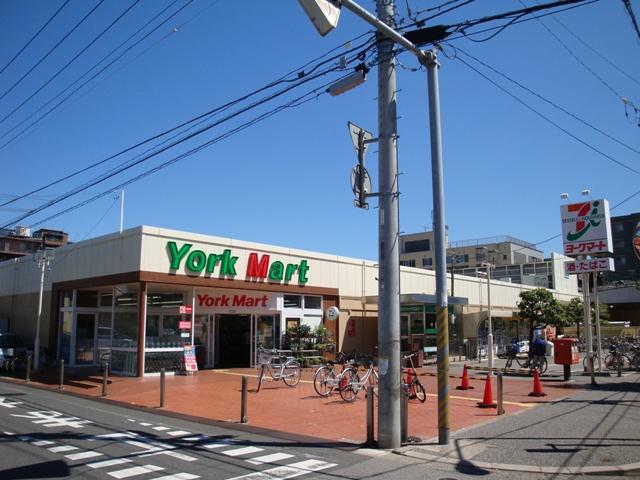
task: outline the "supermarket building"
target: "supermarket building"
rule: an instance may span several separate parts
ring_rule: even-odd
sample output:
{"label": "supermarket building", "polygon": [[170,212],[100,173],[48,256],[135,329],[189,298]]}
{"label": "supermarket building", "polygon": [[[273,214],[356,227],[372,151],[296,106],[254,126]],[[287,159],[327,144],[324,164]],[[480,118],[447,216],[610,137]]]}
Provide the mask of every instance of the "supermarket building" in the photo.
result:
{"label": "supermarket building", "polygon": [[[101,349],[110,349],[112,372],[127,375],[151,374],[178,364],[186,343],[198,346],[198,363],[201,368],[247,367],[255,364],[257,346],[279,348],[286,329],[305,324],[313,328],[323,325],[338,350],[374,353],[377,343],[378,266],[371,261],[146,226],[139,227],[57,248],[45,277],[40,338],[50,355],[72,366],[96,366]],[[10,327],[32,346],[36,333],[41,272],[32,256],[0,262],[0,318],[8,318]],[[420,349],[432,354],[435,349],[435,315],[434,310],[435,272],[401,266],[401,350]],[[487,282],[481,278],[455,277],[456,297],[449,297],[451,351],[484,335],[487,316]],[[533,287],[492,280],[491,287],[492,318],[497,340],[526,332],[526,326],[516,316],[519,292]],[[555,298],[565,303],[578,295],[575,279],[564,276],[562,255],[554,255]]]}

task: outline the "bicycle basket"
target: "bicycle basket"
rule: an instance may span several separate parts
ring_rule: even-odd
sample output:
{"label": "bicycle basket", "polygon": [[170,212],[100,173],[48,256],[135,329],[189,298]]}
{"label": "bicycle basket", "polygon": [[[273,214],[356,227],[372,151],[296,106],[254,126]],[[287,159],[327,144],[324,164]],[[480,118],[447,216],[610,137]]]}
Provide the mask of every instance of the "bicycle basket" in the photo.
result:
{"label": "bicycle basket", "polygon": [[258,354],[258,364],[267,364],[271,362],[273,356],[272,353],[265,351],[259,351]]}

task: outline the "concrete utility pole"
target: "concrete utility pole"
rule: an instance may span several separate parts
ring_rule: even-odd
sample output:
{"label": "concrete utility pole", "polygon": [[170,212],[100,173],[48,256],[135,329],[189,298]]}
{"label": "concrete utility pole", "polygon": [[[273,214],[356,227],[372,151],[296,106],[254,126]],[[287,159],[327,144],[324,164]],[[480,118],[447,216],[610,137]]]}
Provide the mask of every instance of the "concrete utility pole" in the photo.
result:
{"label": "concrete utility pole", "polygon": [[[396,448],[401,445],[400,418],[401,373],[400,356],[400,314],[399,255],[398,242],[399,224],[397,158],[396,65],[393,41],[381,33],[377,33],[377,49],[380,62],[378,66],[378,114],[379,160],[379,262],[380,267],[379,286],[379,321],[378,325],[380,388],[378,411],[378,443],[381,448]],[[380,20],[389,26],[394,27],[394,2],[387,0],[377,0],[377,13]]]}
{"label": "concrete utility pole", "polygon": [[487,339],[487,345],[488,365],[489,369],[492,369],[494,364],[494,354],[492,322],[491,293],[491,263],[485,263],[486,268],[487,284],[487,290],[488,320],[487,326],[488,330]]}
{"label": "concrete utility pole", "polygon": [[42,313],[44,282],[45,273],[54,257],[54,252],[51,250],[40,250],[35,255],[35,260],[40,270],[40,284],[39,293],[38,312],[36,324],[36,332],[34,344],[34,370],[39,370],[40,350],[40,329]]}

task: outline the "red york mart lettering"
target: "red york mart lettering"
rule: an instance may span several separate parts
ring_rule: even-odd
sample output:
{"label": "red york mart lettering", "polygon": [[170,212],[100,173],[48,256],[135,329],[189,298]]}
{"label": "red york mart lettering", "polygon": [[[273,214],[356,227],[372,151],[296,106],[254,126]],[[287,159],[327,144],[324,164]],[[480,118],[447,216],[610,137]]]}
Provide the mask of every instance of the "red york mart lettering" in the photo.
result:
{"label": "red york mart lettering", "polygon": [[206,294],[202,295],[198,294],[197,296],[199,305],[209,307],[260,307],[267,308],[269,297],[266,295],[254,297],[255,296],[249,296],[245,294],[241,294],[230,296],[225,294],[218,296],[211,296]]}

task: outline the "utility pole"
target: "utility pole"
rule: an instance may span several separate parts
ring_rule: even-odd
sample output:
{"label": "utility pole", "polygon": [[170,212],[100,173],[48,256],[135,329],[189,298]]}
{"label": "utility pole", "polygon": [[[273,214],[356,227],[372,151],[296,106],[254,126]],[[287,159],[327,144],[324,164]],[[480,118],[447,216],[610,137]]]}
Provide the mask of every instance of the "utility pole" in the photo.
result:
{"label": "utility pole", "polygon": [[[384,34],[377,32],[377,49],[380,62],[378,66],[378,125],[379,147],[379,307],[378,323],[380,387],[378,411],[378,443],[381,448],[396,448],[401,445],[400,418],[401,373],[400,354],[399,250],[398,245],[399,221],[399,208],[396,146],[397,136],[395,43]],[[377,17],[383,22],[393,28],[394,24],[394,2],[387,0],[377,0]]]}
{"label": "utility pole", "polygon": [[36,332],[34,344],[34,370],[39,370],[40,350],[40,329],[42,313],[43,300],[44,282],[45,272],[49,267],[55,253],[51,250],[43,250],[38,251],[35,255],[35,260],[40,271],[40,284],[39,293],[38,312],[36,324]]}
{"label": "utility pole", "polygon": [[486,266],[487,288],[487,304],[488,308],[487,319],[488,317],[487,324],[488,331],[487,338],[487,345],[488,365],[491,374],[493,374],[492,369],[494,364],[494,360],[493,356],[494,352],[494,346],[492,325],[491,290],[491,264],[487,262],[483,264]]}
{"label": "utility pole", "polygon": [[124,200],[125,192],[123,188],[120,193],[120,198],[121,202],[120,209],[120,234],[122,234],[123,230],[124,210]]}

